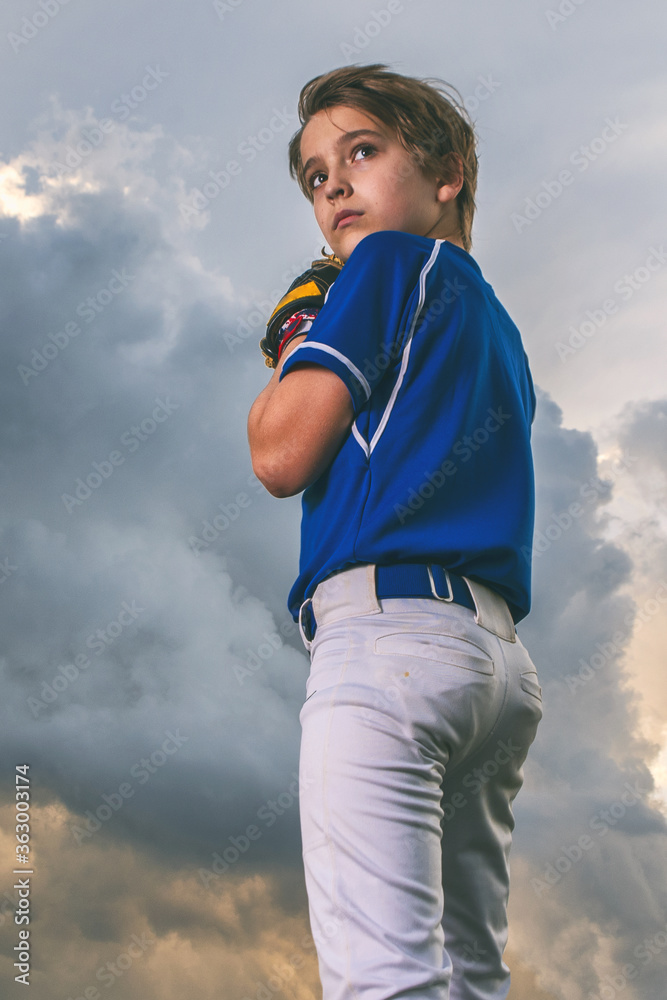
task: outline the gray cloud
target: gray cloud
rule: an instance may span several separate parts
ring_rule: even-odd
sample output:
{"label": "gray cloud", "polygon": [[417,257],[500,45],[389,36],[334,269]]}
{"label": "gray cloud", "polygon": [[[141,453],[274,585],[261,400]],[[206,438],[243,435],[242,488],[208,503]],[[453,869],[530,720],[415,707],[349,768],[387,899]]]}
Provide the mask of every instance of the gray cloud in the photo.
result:
{"label": "gray cloud", "polygon": [[638,486],[645,499],[652,504],[664,515],[667,501],[667,399],[663,398],[626,404],[618,417],[618,443],[624,454],[632,456]]}
{"label": "gray cloud", "polygon": [[[615,490],[614,480],[598,477],[596,446],[590,434],[563,428],[561,410],[546,394],[540,393],[534,436],[538,502],[534,578],[534,609],[519,631],[537,666],[543,688],[545,714],[526,767],[528,784],[517,801],[515,843],[520,855],[521,882],[513,906],[522,955],[531,955],[540,986],[568,998],[586,997],[597,988],[597,979],[633,963],[637,971],[626,987],[628,997],[653,997],[664,974],[665,953],[648,962],[634,949],[665,929],[665,877],[656,861],[667,850],[667,821],[652,797],[654,782],[648,767],[660,748],[640,734],[637,702],[624,661],[641,606],[632,596],[633,561],[621,547],[604,539],[604,507]],[[565,912],[576,915],[577,946],[572,938]],[[665,613],[667,590],[656,604]],[[620,465],[618,476],[629,474]]]}
{"label": "gray cloud", "polygon": [[[95,193],[58,191],[42,214],[21,225],[8,219],[11,266],[3,276],[3,424],[0,457],[6,472],[0,546],[13,568],[3,591],[4,749],[31,760],[43,796],[52,796],[83,818],[72,838],[83,846],[122,785],[129,785],[123,805],[103,822],[106,835],[204,859],[250,822],[262,806],[292,785],[298,750],[297,717],[307,664],[284,601],[291,579],[287,544],[296,541],[290,505],[275,504],[253,477],[245,437],[245,409],[233,400],[251,400],[260,365],[252,376],[244,358],[232,356],[223,338],[239,317],[225,283],[202,273],[165,235],[156,212],[125,201],[110,183]],[[270,853],[298,859],[297,807],[277,813]],[[178,752],[161,750],[168,733],[183,734]],[[127,171],[136,170],[137,135],[129,145]],[[266,841],[253,850],[253,863],[266,862]],[[267,537],[256,529],[264,520],[273,526]],[[274,618],[258,595],[277,609]]]}

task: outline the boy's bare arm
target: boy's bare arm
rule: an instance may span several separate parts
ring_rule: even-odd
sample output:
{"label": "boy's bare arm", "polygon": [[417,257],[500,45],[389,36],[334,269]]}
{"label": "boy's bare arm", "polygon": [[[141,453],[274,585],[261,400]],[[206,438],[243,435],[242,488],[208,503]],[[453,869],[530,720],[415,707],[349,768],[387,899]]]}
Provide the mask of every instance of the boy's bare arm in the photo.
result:
{"label": "boy's bare arm", "polygon": [[294,368],[279,382],[284,360],[305,338],[305,334],[294,338],[287,345],[270,381],[254,402],[248,417],[248,434],[253,470],[265,487],[273,496],[282,498],[298,494],[318,478],[328,468],[349,430],[354,416],[350,394],[342,380],[329,369],[311,362],[303,362]]}

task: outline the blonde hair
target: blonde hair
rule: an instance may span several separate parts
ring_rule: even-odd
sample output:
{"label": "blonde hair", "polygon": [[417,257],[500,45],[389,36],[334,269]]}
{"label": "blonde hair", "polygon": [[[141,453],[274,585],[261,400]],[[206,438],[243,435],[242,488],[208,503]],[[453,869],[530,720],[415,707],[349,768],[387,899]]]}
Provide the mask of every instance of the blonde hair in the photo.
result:
{"label": "blonde hair", "polygon": [[[392,129],[417,166],[429,175],[439,177],[448,182],[455,178],[460,164],[463,174],[463,185],[456,199],[461,239],[465,250],[470,251],[472,244],[471,233],[475,206],[478,166],[475,132],[459,92],[446,81],[408,77],[388,70],[384,63],[364,66],[351,66],[339,68],[311,79],[301,90],[298,106],[298,113],[301,126],[289,141],[289,169],[304,195],[312,204],[314,196],[305,179],[300,149],[301,138],[306,124],[319,111],[341,105],[352,107],[371,115]],[[455,99],[446,91],[454,92]]]}

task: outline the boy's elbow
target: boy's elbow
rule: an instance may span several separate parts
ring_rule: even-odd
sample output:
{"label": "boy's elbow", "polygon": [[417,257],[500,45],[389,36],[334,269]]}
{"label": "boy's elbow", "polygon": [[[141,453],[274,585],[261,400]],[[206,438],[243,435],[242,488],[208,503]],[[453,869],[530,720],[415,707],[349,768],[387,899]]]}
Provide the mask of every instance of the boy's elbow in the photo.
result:
{"label": "boy's elbow", "polygon": [[304,487],[291,484],[279,483],[275,483],[266,487],[273,497],[281,499],[297,495],[302,491]]}
{"label": "boy's elbow", "polygon": [[270,455],[263,458],[257,457],[253,459],[253,472],[268,492],[275,498],[285,498],[301,493],[307,484],[302,483],[302,477],[298,474],[298,470],[293,470],[283,461],[277,460],[275,455]]}
{"label": "boy's elbow", "polygon": [[269,473],[263,477],[258,474],[258,477],[268,491],[273,497],[281,499],[293,496],[301,492],[304,487],[297,485],[290,481],[283,475]]}

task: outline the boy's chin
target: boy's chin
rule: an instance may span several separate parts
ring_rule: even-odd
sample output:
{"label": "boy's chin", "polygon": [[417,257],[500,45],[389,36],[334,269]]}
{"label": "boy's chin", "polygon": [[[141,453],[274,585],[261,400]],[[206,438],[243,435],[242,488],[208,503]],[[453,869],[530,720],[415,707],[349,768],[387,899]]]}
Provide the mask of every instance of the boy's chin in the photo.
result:
{"label": "boy's chin", "polygon": [[368,233],[364,231],[363,233],[355,234],[349,239],[344,239],[340,241],[337,241],[337,247],[332,246],[333,252],[345,263],[356,247]]}

